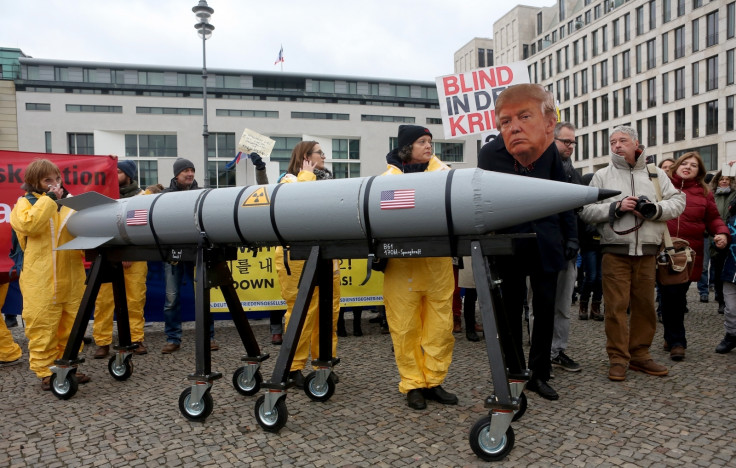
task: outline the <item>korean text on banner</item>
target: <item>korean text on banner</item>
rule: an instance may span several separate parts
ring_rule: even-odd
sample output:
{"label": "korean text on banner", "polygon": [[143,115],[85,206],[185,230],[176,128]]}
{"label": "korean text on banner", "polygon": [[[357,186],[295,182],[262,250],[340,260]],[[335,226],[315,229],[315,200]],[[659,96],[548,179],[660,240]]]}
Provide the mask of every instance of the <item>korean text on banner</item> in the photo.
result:
{"label": "korean text on banner", "polygon": [[438,97],[442,118],[445,138],[451,139],[468,135],[486,133],[496,128],[495,119],[495,102],[499,94],[506,88],[512,85],[530,82],[526,61],[522,61],[500,66],[483,68],[464,73],[444,76],[436,78]]}
{"label": "korean text on banner", "polygon": [[246,128],[242,134],[238,144],[237,149],[247,155],[252,152],[256,152],[263,158],[269,158],[275,144],[275,141],[265,136]]}

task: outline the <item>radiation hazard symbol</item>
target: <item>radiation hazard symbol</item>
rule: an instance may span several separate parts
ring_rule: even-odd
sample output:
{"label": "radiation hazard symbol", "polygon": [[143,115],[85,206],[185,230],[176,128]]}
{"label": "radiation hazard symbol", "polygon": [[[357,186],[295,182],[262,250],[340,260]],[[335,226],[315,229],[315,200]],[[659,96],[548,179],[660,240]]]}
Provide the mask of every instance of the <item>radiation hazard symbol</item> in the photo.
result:
{"label": "radiation hazard symbol", "polygon": [[241,207],[264,206],[268,206],[270,203],[265,186],[254,191],[243,203]]}

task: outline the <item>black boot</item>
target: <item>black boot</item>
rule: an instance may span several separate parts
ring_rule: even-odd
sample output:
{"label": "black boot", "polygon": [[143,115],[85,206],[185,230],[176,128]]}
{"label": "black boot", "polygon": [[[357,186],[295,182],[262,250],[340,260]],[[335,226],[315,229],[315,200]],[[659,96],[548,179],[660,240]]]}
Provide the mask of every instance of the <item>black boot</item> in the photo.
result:
{"label": "black boot", "polygon": [[362,328],[361,325],[362,307],[357,307],[353,309],[353,335],[357,337],[363,336]]}
{"label": "black boot", "polygon": [[736,335],[732,335],[727,333],[726,334],[723,339],[716,348],[715,352],[720,354],[724,354],[729,352],[735,348],[736,348]]}
{"label": "black boot", "polygon": [[337,335],[340,337],[347,337],[347,333],[345,327],[344,313],[341,309],[338,316],[337,329]]}

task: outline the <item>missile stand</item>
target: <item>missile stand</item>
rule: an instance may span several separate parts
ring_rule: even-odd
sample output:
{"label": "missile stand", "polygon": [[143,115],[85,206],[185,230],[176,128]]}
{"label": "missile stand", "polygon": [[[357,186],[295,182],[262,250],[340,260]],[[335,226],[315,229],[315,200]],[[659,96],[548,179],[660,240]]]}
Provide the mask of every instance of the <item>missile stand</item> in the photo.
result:
{"label": "missile stand", "polygon": [[270,356],[261,352],[234,287],[232,277],[226,261],[236,258],[236,249],[228,247],[208,247],[204,237],[198,246],[171,246],[155,248],[135,247],[113,247],[86,251],[87,258],[93,261],[82,300],[62,359],[57,360],[52,368],[51,391],[60,399],[70,399],[77,392],[76,366],[84,361],[78,354],[84,334],[94,309],[95,301],[102,283],[111,282],[113,286],[115,313],[117,320],[119,345],[114,347],[116,354],[109,359],[108,369],[112,377],[118,380],[126,380],[133,374],[132,350],[138,346],[131,343],[122,261],[159,261],[163,258],[172,261],[195,261],[195,372],[189,375],[192,385],[184,390],[179,397],[179,408],[183,416],[192,421],[204,421],[212,411],[214,404],[210,392],[213,381],[223,377],[220,372],[212,372],[209,329],[210,317],[210,287],[220,287],[247,354],[240,359],[246,363],[234,372],[232,381],[236,390],[243,395],[253,395],[259,391],[262,380],[259,364]]}

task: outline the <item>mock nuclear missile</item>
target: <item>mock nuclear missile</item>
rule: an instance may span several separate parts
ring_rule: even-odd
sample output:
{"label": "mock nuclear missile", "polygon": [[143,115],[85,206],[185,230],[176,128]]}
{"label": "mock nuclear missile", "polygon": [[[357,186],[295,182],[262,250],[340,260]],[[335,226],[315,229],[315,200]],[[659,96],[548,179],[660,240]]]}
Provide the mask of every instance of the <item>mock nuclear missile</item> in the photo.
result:
{"label": "mock nuclear missile", "polygon": [[449,171],[332,180],[319,182],[263,185],[172,192],[114,200],[94,192],[85,193],[59,202],[77,211],[68,221],[68,230],[77,237],[59,249],[92,249],[102,246],[136,246],[197,244],[204,234],[212,245],[271,245],[368,239],[393,239],[487,234],[499,229],[578,207],[614,196],[618,192],[591,187],[473,169],[458,169]]}

